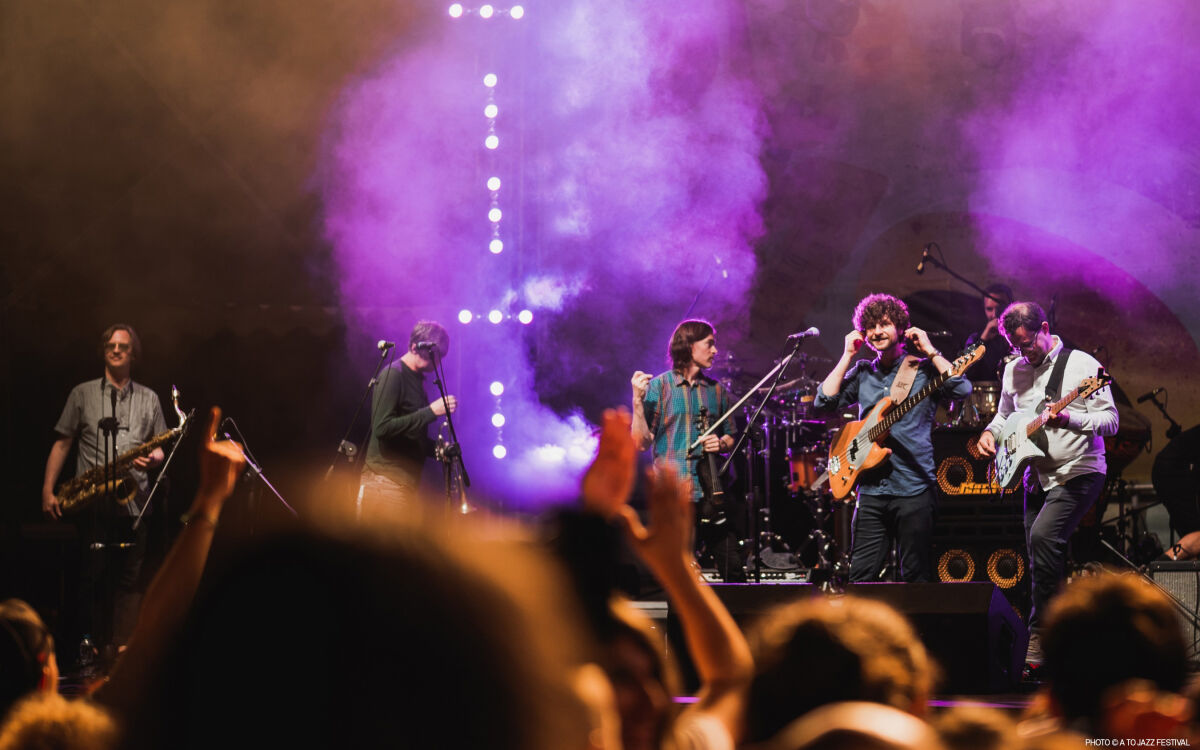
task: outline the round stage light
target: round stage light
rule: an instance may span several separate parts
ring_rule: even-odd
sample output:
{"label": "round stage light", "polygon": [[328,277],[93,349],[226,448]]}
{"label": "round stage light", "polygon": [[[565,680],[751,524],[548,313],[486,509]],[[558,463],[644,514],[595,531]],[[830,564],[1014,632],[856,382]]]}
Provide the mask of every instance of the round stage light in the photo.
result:
{"label": "round stage light", "polygon": [[489,387],[491,394],[495,396],[499,396],[503,394],[504,390],[504,385],[499,381],[493,381]]}
{"label": "round stage light", "polygon": [[518,315],[518,319],[520,323],[527,325],[532,322],[533,316],[532,312],[526,309],[520,311]]}
{"label": "round stage light", "polygon": [[502,211],[498,208],[491,208],[488,213],[488,220],[494,223],[500,221],[502,217]]}
{"label": "round stage light", "polygon": [[448,11],[450,16],[454,18],[458,18],[462,16],[463,12],[463,6],[459,3],[455,3],[450,5]]}
{"label": "round stage light", "polygon": [[486,4],[480,7],[478,12],[481,17],[486,19],[492,17],[494,10],[493,6]]}
{"label": "round stage light", "polygon": [[491,422],[493,426],[499,428],[503,426],[506,421],[505,416],[501,413],[498,412],[493,414],[491,418]]}
{"label": "round stage light", "polygon": [[473,318],[472,312],[468,309],[462,309],[458,314],[458,320],[463,324],[467,324],[471,322]]}
{"label": "round stage light", "polygon": [[493,447],[492,451],[493,455],[496,459],[503,459],[507,455],[507,451],[504,445],[497,444]]}
{"label": "round stage light", "polygon": [[498,109],[497,105],[493,104],[489,104],[485,106],[484,113],[486,118],[493,119],[498,116]]}
{"label": "round stage light", "polygon": [[504,247],[502,240],[498,239],[492,239],[489,244],[489,248],[490,252],[494,254],[498,254],[502,252]]}
{"label": "round stage light", "polygon": [[524,14],[524,10],[523,6],[519,5],[514,5],[510,10],[510,16],[514,19],[518,19],[522,18]]}
{"label": "round stage light", "polygon": [[489,88],[494,88],[497,84],[497,77],[495,73],[489,73],[484,76],[483,81],[484,85]]}
{"label": "round stage light", "polygon": [[485,147],[490,150],[493,150],[497,148],[499,144],[499,140],[497,136],[493,134],[486,136],[485,143]]}
{"label": "round stage light", "polygon": [[501,181],[499,177],[493,176],[488,179],[486,185],[489,190],[496,191],[500,189],[501,185]]}
{"label": "round stage light", "polygon": [[488,318],[489,321],[494,324],[498,324],[502,322],[503,318],[503,314],[498,310],[494,310],[489,311]]}

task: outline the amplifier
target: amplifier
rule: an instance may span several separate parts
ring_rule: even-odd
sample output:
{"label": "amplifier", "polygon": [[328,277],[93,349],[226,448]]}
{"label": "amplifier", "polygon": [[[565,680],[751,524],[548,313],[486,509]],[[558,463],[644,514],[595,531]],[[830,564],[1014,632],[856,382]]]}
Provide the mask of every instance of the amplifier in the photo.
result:
{"label": "amplifier", "polygon": [[[1162,561],[1154,562],[1149,565],[1149,575],[1156,583],[1183,605],[1180,612],[1185,639],[1194,649],[1200,641],[1200,629],[1195,625],[1200,616],[1200,560],[1188,561]],[[1183,615],[1183,607],[1188,611],[1189,615]]]}

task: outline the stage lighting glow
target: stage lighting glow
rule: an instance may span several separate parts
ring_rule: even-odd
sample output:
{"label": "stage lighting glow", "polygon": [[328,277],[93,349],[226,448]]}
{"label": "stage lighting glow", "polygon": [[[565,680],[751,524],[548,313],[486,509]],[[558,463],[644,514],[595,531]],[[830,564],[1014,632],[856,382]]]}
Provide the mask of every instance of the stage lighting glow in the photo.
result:
{"label": "stage lighting glow", "polygon": [[462,309],[458,314],[458,320],[463,324],[467,324],[471,322],[473,318],[472,312],[468,309]]}
{"label": "stage lighting glow", "polygon": [[493,309],[488,315],[488,320],[494,324],[498,324],[502,322],[504,316],[501,311]]}
{"label": "stage lighting glow", "polygon": [[462,16],[463,12],[463,6],[459,3],[455,3],[450,5],[448,11],[450,16],[454,18],[458,18]]}
{"label": "stage lighting glow", "polygon": [[501,185],[501,181],[499,177],[494,176],[489,178],[488,179],[486,185],[489,190],[496,191],[500,189]]}
{"label": "stage lighting glow", "polygon": [[485,106],[484,113],[486,118],[493,119],[498,116],[498,109],[497,105],[493,103],[489,103],[489,104]]}
{"label": "stage lighting glow", "polygon": [[567,451],[562,446],[551,444],[547,444],[532,450],[533,456],[539,463],[550,465],[559,465],[564,461],[567,455]]}
{"label": "stage lighting glow", "polygon": [[523,17],[524,13],[523,6],[519,5],[514,5],[510,10],[510,16],[514,19],[519,19]]}
{"label": "stage lighting glow", "polygon": [[489,244],[489,250],[494,254],[498,254],[502,252],[504,248],[503,240],[498,239],[492,239]]}
{"label": "stage lighting glow", "polygon": [[493,134],[488,136],[485,140],[485,147],[489,149],[489,150],[493,150],[497,148],[499,143],[499,138]]}
{"label": "stage lighting glow", "polygon": [[493,447],[492,451],[493,455],[496,459],[502,459],[506,457],[507,451],[504,445],[497,444]]}
{"label": "stage lighting glow", "polygon": [[484,76],[483,82],[486,87],[491,88],[495,87],[497,84],[497,75],[493,73],[489,73]]}
{"label": "stage lighting glow", "polygon": [[491,422],[493,426],[499,428],[503,426],[506,421],[505,416],[501,413],[498,412],[493,414],[491,418]]}
{"label": "stage lighting glow", "polygon": [[494,10],[493,6],[486,4],[479,7],[479,16],[486,19],[492,17]]}
{"label": "stage lighting glow", "polygon": [[493,381],[489,387],[491,394],[495,396],[499,396],[503,394],[504,390],[504,385],[499,381]]}
{"label": "stage lighting glow", "polygon": [[526,325],[532,322],[533,316],[532,312],[527,309],[519,311],[518,318],[519,322]]}
{"label": "stage lighting glow", "polygon": [[502,211],[498,208],[491,208],[488,213],[488,219],[492,222],[499,222],[502,217]]}

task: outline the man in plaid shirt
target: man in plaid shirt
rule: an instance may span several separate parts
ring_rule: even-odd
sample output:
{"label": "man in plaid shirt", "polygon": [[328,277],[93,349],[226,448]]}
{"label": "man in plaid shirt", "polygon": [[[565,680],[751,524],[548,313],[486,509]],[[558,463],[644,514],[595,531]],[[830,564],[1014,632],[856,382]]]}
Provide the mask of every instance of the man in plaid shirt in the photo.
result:
{"label": "man in plaid shirt", "polygon": [[[712,365],[717,352],[714,328],[707,321],[691,319],[678,324],[668,347],[672,369],[655,377],[643,371],[636,371],[631,380],[633,391],[633,417],[632,432],[640,450],[652,447],[655,458],[672,464],[679,476],[689,478],[693,484],[693,499],[699,503],[705,498],[697,472],[705,453],[717,453],[731,449],[734,444],[731,420],[724,421],[694,452],[687,449],[700,435],[698,419],[701,409],[705,409],[710,424],[724,415],[729,405],[728,395],[717,381],[702,372]],[[736,505],[717,516],[706,513],[696,514],[701,527],[700,541],[712,551],[727,580],[745,580],[742,557],[737,551],[736,527],[740,527],[741,513],[733,511]]]}

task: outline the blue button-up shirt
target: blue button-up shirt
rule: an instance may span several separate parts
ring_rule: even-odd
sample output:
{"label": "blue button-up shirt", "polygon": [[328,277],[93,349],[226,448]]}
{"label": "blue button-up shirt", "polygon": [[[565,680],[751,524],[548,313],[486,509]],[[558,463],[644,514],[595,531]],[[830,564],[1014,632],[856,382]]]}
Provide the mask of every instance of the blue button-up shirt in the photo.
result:
{"label": "blue button-up shirt", "polygon": [[[917,495],[933,487],[936,481],[931,432],[938,401],[944,398],[962,399],[971,393],[970,381],[960,376],[947,379],[943,387],[912,409],[893,426],[882,445],[892,450],[892,455],[880,466],[863,474],[859,484],[859,494],[905,497]],[[845,376],[838,397],[829,397],[819,388],[814,401],[814,410],[818,413],[832,413],[857,403],[860,419],[883,398],[888,396],[903,357],[899,357],[885,370],[877,360],[860,360]],[[929,360],[923,360],[919,367],[909,393],[914,395],[938,374]]]}
{"label": "blue button-up shirt", "polygon": [[[710,424],[722,416],[728,408],[729,398],[716,381],[700,372],[692,383],[677,371],[667,371],[651,380],[643,401],[644,416],[653,440],[653,455],[673,465],[679,476],[693,480],[693,499],[703,498],[703,491],[696,475],[697,459],[703,456],[703,450],[700,446],[689,454],[688,447],[701,434],[696,420],[701,407],[706,407]],[[719,437],[735,433],[731,418],[720,425],[714,433]]]}

